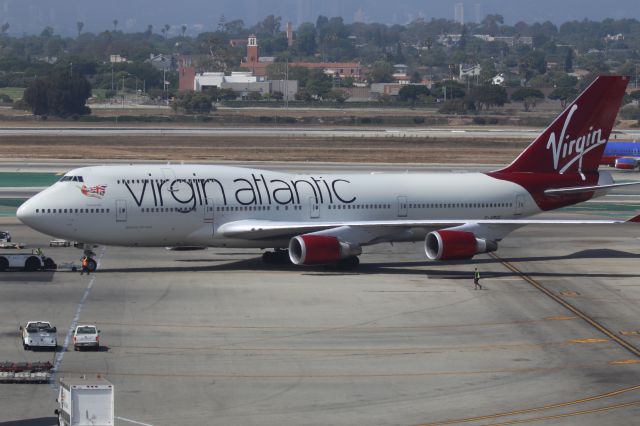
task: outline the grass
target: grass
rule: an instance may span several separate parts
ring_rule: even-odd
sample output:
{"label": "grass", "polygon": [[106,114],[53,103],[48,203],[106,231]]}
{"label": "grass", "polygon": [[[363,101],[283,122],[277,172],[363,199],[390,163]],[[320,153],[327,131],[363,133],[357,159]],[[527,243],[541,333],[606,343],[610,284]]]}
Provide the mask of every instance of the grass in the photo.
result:
{"label": "grass", "polygon": [[21,99],[22,99],[25,88],[17,87],[3,87],[5,88],[0,88],[0,94],[5,94],[9,96],[15,101]]}
{"label": "grass", "polygon": [[17,209],[20,205],[26,201],[25,199],[0,199],[0,217],[15,217]]}
{"label": "grass", "polygon": [[59,180],[60,176],[54,173],[31,173],[9,172],[0,172],[0,187],[32,187],[49,186]]}

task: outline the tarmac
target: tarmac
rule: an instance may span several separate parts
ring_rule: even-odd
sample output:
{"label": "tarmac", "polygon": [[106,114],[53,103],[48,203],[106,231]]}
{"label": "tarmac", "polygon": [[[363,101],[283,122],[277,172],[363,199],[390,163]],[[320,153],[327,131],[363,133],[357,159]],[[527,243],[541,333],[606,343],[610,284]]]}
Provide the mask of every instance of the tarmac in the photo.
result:
{"label": "tarmac", "polygon": [[[179,425],[389,425],[458,424],[629,425],[640,415],[640,273],[640,226],[630,224],[617,226],[547,228],[538,226],[524,227],[504,239],[496,256],[482,255],[469,262],[427,263],[422,244],[387,244],[364,248],[360,268],[354,271],[263,265],[258,250],[218,249],[190,252],[112,247],[98,248],[99,271],[90,277],[70,272],[0,273],[0,360],[56,362],[57,378],[101,375],[115,384],[117,424]],[[0,385],[0,421],[20,425],[55,425],[56,392],[53,385]],[[23,351],[17,327],[29,320],[50,320],[58,327],[59,353]],[[82,251],[72,248],[47,248],[50,238],[27,228],[13,218],[0,218],[0,229],[9,229],[15,241],[43,249],[59,263],[78,261]],[[614,206],[623,206],[616,214],[633,216],[640,189],[625,189],[600,202],[604,210],[587,203],[560,216],[603,218]],[[74,352],[67,337],[75,323],[95,323],[101,331],[101,352]],[[473,268],[481,271],[483,290],[473,290]]]}

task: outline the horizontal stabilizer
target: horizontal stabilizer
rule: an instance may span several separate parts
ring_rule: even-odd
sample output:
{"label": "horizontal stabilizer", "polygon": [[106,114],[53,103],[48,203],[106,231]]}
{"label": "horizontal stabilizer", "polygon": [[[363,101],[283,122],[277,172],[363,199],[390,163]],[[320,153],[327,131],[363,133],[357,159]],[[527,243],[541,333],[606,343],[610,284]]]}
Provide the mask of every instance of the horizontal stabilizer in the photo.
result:
{"label": "horizontal stabilizer", "polygon": [[576,187],[558,188],[545,190],[544,194],[548,196],[557,196],[582,193],[593,192],[601,190],[606,190],[621,187],[631,186],[636,185],[640,185],[640,182],[626,182],[624,183],[617,183],[605,185],[587,186]]}

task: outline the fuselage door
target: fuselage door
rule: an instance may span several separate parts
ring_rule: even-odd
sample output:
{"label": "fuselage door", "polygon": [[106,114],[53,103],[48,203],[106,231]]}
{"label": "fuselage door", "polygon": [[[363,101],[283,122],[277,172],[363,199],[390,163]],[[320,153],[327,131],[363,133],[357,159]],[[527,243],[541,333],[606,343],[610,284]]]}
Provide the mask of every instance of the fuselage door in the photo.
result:
{"label": "fuselage door", "polygon": [[517,215],[522,215],[524,204],[524,195],[516,195],[515,203],[515,207],[514,214]]}
{"label": "fuselage door", "polygon": [[204,222],[207,223],[214,223],[214,203],[213,199],[207,198],[206,203],[204,207]]}
{"label": "fuselage door", "polygon": [[320,212],[319,205],[315,197],[311,197],[309,198],[310,218],[313,219],[318,219],[320,216]]}
{"label": "fuselage door", "polygon": [[398,196],[398,217],[407,217],[408,211],[408,200],[406,196]]}
{"label": "fuselage door", "polygon": [[127,220],[127,204],[126,200],[116,200],[116,222],[126,222]]}

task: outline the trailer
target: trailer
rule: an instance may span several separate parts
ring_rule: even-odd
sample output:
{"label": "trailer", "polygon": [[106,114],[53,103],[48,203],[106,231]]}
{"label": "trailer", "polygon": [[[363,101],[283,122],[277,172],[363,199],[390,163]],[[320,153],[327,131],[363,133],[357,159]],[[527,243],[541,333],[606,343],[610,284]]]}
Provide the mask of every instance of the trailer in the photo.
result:
{"label": "trailer", "polygon": [[109,426],[114,425],[114,385],[102,377],[92,378],[82,378],[61,378],[58,399],[58,407],[55,411],[60,425],[67,426],[75,425],[80,426]]}
{"label": "trailer", "polygon": [[24,384],[45,384],[50,382],[53,366],[52,362],[14,362],[6,361],[4,362],[0,362],[0,384],[7,384],[11,383]]}
{"label": "trailer", "polygon": [[32,253],[22,253],[18,252],[16,253],[0,253],[0,273],[11,269],[27,271],[48,270],[54,270],[58,267],[52,258]]}

